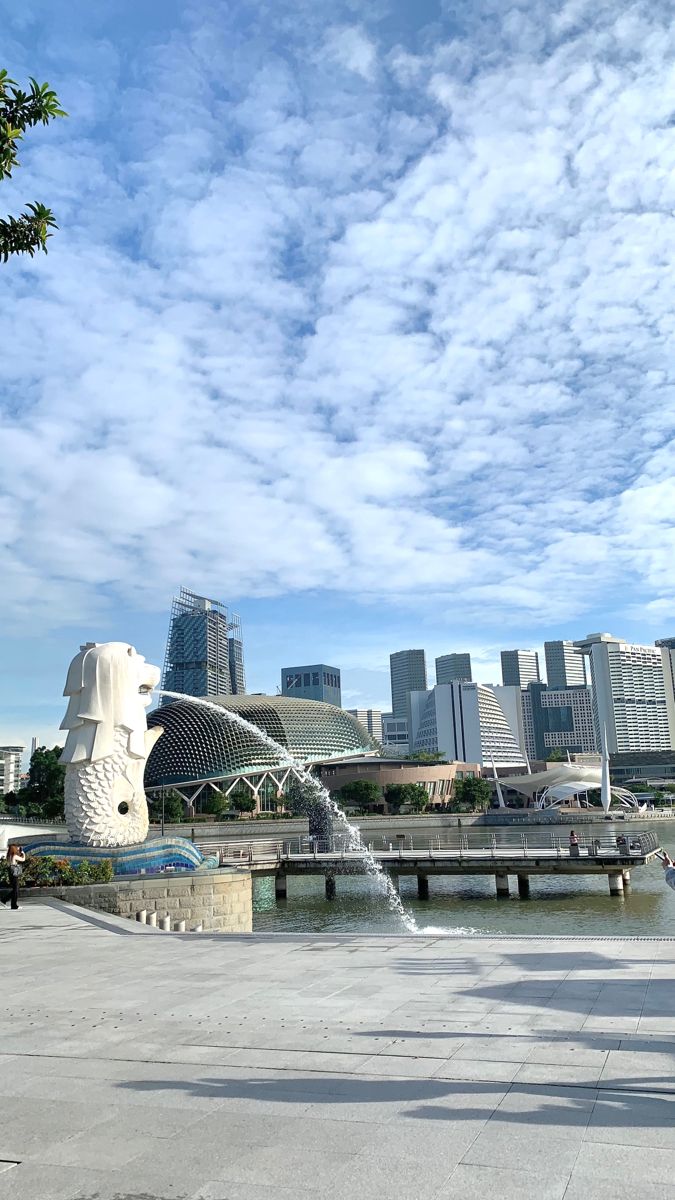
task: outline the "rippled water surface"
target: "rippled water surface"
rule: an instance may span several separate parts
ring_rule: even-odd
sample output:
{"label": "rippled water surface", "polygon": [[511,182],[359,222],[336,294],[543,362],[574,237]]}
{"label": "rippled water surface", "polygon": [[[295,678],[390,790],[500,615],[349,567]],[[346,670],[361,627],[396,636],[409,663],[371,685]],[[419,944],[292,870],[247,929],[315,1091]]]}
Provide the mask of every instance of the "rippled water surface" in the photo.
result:
{"label": "rippled water surface", "polygon": [[[416,876],[401,877],[401,897],[422,928],[440,932],[474,931],[479,933],[617,936],[675,936],[675,892],[664,884],[662,866],[657,862],[632,870],[632,887],[620,898],[610,896],[606,876],[555,877],[531,875],[529,900],[519,900],[515,877],[511,881],[511,898],[496,900],[494,876],[456,877],[430,876],[430,900],[418,901]],[[337,898],[331,902],[325,900],[323,876],[302,878],[289,876],[287,901],[275,901],[273,879],[257,879],[254,884],[254,930],[260,931],[405,933],[400,923],[362,877],[337,877]],[[636,820],[629,829],[655,829],[662,845],[675,855],[675,821],[641,825]],[[583,826],[584,836],[605,836],[612,832],[629,832],[627,825]],[[488,841],[492,830],[482,828],[471,831],[471,842]],[[538,826],[527,831],[531,840],[550,837],[550,830]],[[564,842],[570,830],[557,826],[556,833]],[[405,832],[405,824],[397,824],[390,833]]]}

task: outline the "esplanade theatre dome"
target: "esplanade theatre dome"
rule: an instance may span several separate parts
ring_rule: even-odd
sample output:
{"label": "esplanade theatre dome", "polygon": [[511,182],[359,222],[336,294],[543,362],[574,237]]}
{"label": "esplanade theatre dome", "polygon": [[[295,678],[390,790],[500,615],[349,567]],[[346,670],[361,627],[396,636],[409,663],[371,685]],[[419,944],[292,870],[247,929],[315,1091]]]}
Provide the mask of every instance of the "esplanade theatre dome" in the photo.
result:
{"label": "esplanade theatre dome", "polygon": [[187,699],[165,704],[148,715],[148,727],[163,726],[164,732],[151,751],[145,771],[145,787],[150,788],[245,775],[256,775],[284,765],[281,757],[245,728],[228,718],[227,711],[237,714],[269,735],[297,761],[303,763],[375,752],[376,746],[363,726],[346,711],[327,703],[281,696],[243,695],[208,699],[223,712]]}

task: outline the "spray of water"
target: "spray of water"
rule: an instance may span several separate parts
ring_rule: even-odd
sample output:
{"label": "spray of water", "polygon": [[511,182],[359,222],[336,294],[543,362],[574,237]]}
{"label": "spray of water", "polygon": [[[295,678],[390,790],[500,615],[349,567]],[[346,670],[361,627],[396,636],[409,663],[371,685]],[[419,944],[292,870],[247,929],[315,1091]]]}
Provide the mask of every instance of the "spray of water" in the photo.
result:
{"label": "spray of water", "polygon": [[260,742],[274,752],[275,758],[285,766],[293,767],[313,801],[322,806],[343,835],[346,849],[358,853],[362,859],[366,873],[378,891],[385,897],[390,908],[400,919],[409,933],[421,932],[414,918],[405,907],[389,876],[364,843],[358,828],[351,823],[344,812],[320,781],[314,776],[283,747],[257,726],[247,721],[239,714],[223,706],[200,698],[166,690],[160,689],[160,695],[197,704],[213,710],[226,719],[244,728]]}

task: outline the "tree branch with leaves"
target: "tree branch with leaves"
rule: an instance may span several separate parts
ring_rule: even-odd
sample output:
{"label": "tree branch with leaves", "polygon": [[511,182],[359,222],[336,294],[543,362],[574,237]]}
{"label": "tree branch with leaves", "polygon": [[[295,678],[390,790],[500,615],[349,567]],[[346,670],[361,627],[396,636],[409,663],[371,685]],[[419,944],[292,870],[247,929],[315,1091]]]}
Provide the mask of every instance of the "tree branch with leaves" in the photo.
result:
{"label": "tree branch with leaves", "polygon": [[[60,106],[55,92],[50,89],[48,83],[40,84],[34,79],[30,78],[30,92],[22,91],[14,81],[3,68],[0,72],[0,179],[11,178],[14,168],[19,166],[18,145],[26,130],[39,124],[47,125],[51,120],[68,115]],[[26,253],[33,257],[38,250],[47,251],[46,241],[57,226],[51,209],[40,203],[27,203],[24,212],[17,217],[0,218],[0,260],[6,262],[12,254]]]}

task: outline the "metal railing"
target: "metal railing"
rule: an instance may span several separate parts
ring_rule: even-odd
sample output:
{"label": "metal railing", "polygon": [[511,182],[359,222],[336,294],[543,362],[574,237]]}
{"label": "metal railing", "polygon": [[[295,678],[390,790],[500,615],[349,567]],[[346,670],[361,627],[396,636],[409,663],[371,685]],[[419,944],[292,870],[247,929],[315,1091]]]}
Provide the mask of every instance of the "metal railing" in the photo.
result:
{"label": "metal railing", "polygon": [[[559,832],[534,837],[529,833],[493,833],[480,841],[474,836],[463,834],[451,839],[422,839],[404,835],[369,842],[366,847],[380,861],[427,859],[475,860],[514,858],[542,858],[591,859],[643,857],[659,848],[658,836],[653,830],[598,836],[579,834],[575,843]],[[203,853],[218,855],[222,865],[270,864],[285,861],[312,859],[354,860],[362,856],[362,850],[341,836],[326,840],[305,836],[289,839],[226,843],[206,839],[197,841]]]}

